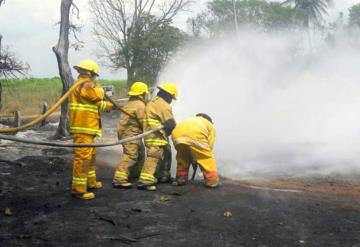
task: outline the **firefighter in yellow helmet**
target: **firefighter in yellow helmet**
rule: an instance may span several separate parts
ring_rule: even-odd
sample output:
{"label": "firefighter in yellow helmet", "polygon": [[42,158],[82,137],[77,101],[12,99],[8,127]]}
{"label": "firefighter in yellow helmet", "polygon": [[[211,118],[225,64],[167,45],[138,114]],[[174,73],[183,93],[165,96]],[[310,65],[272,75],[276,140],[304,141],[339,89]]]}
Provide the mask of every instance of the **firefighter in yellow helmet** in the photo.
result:
{"label": "firefighter in yellow helmet", "polygon": [[[73,67],[78,71],[79,75],[75,83],[80,81],[82,82],[70,95],[70,106],[69,110],[70,124],[70,132],[73,138],[73,143],[92,144],[94,143],[94,137],[102,135],[100,116],[99,112],[104,111],[110,111],[114,106],[109,102],[104,101],[104,90],[94,81],[99,74],[99,67],[93,60],[82,60],[78,65]],[[75,196],[82,199],[91,199],[95,198],[95,194],[86,190],[89,189],[98,189],[102,188],[102,183],[96,180],[95,158],[96,154],[95,148],[74,148],[73,172],[72,183],[72,189],[71,193]]]}
{"label": "firefighter in yellow helmet", "polygon": [[164,130],[151,134],[144,138],[147,155],[144,165],[140,174],[138,188],[141,189],[145,189],[151,191],[156,190],[156,179],[154,175],[156,171],[157,165],[164,157],[164,149],[169,143],[168,137],[171,133],[176,124],[173,116],[171,104],[173,100],[177,98],[178,92],[176,85],[170,82],[168,82],[158,87],[159,91],[156,97],[152,101],[148,103],[145,110],[144,131],[148,131],[162,125],[164,126]]}
{"label": "firefighter in yellow helmet", "polygon": [[177,161],[177,169],[175,185],[184,185],[188,179],[189,165],[194,162],[199,166],[203,174],[205,180],[205,184],[207,187],[214,188],[219,185],[219,178],[217,173],[216,162],[213,152],[215,137],[215,128],[211,119],[207,114],[199,113],[196,116],[183,121],[176,126],[172,133],[173,142],[177,151],[176,159]]}
{"label": "firefighter in yellow helmet", "polygon": [[[145,115],[145,103],[146,97],[149,91],[148,87],[145,83],[141,82],[136,82],[132,84],[132,85],[128,94],[130,96],[129,100],[123,107],[123,111],[120,117],[117,128],[118,134],[118,138],[122,139],[135,136],[143,133],[143,123]],[[130,169],[135,165],[138,160],[139,156],[139,151],[143,146],[142,140],[137,140],[123,144],[123,155],[118,166],[114,175],[113,182],[113,186],[119,188],[128,188],[132,187],[132,183],[129,180]]]}

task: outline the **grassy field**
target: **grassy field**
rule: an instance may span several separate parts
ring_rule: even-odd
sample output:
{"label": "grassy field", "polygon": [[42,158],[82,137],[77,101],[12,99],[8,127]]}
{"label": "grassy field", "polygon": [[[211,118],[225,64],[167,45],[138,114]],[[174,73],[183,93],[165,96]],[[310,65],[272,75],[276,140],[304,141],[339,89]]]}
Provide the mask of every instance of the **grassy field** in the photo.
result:
{"label": "grassy field", "polygon": [[[3,85],[2,103],[3,105],[0,114],[1,116],[6,115],[11,115],[15,110],[20,110],[22,115],[40,114],[43,103],[46,101],[50,106],[59,99],[62,89],[62,84],[60,78],[55,77],[53,78],[33,78],[14,80],[7,81]],[[115,97],[124,97],[126,94],[126,80],[101,80],[98,82],[102,85],[114,85],[115,89]]]}

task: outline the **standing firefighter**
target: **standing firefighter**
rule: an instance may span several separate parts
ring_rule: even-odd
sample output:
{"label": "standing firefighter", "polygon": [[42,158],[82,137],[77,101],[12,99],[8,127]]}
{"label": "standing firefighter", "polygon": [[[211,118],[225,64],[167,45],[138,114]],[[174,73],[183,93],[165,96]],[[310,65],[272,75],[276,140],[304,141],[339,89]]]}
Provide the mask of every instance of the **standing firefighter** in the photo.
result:
{"label": "standing firefighter", "polygon": [[[99,67],[93,60],[82,60],[78,65],[73,67],[78,71],[79,75],[76,82],[83,82],[70,94],[70,108],[69,112],[70,122],[70,129],[73,139],[73,143],[80,144],[94,144],[94,137],[102,135],[101,128],[100,111],[109,111],[113,108],[112,104],[103,100],[104,96],[104,90],[96,84],[95,80],[99,73]],[[95,148],[74,148],[73,172],[72,185],[72,194],[77,197],[83,199],[91,199],[95,198],[95,194],[91,192],[87,192],[87,189],[98,189],[102,188],[102,183],[96,180],[95,158],[96,154]]]}
{"label": "standing firefighter", "polygon": [[[120,117],[118,124],[118,138],[121,139],[135,136],[143,133],[143,122],[145,115],[145,100],[148,93],[148,87],[145,83],[141,82],[136,82],[132,84],[132,85],[128,94],[130,98],[123,108],[123,112]],[[138,161],[139,155],[139,151],[143,144],[141,139],[123,144],[123,155],[119,165],[118,166],[114,176],[113,183],[114,187],[127,188],[132,187],[132,183],[129,182],[129,169]]]}
{"label": "standing firefighter", "polygon": [[212,151],[214,146],[215,136],[215,129],[212,120],[207,114],[200,113],[195,116],[197,117],[190,118],[178,124],[173,131],[172,136],[173,142],[177,151],[176,159],[177,161],[177,171],[175,185],[184,185],[188,179],[189,167],[191,163],[195,162],[200,168],[203,173],[206,187],[214,188],[218,186],[219,180],[217,173],[216,162],[214,155]]}
{"label": "standing firefighter", "polygon": [[154,175],[156,171],[157,165],[164,157],[164,149],[169,143],[168,137],[176,125],[172,111],[171,103],[178,95],[178,91],[175,84],[170,82],[168,82],[158,87],[160,89],[156,97],[146,106],[146,110],[144,124],[144,131],[149,131],[161,125],[164,125],[164,130],[148,135],[145,139],[145,145],[147,149],[147,156],[142,170],[140,175],[138,187],[140,189],[144,189],[152,191],[156,189],[156,180]]}

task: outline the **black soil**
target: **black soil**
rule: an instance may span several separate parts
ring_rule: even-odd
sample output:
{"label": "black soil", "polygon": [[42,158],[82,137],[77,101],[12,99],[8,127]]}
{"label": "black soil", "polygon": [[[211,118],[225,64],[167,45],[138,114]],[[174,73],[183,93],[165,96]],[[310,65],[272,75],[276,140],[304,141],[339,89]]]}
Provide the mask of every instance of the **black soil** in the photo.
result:
{"label": "black soil", "polygon": [[[357,204],[350,208],[339,203],[343,198],[331,200],[320,199],[323,197],[300,193],[253,189],[225,182],[221,188],[213,190],[207,189],[199,182],[182,187],[174,187],[167,184],[158,186],[158,191],[152,192],[140,191],[136,189],[122,190],[112,188],[111,183],[113,168],[101,166],[98,171],[99,180],[103,182],[104,188],[96,192],[96,200],[84,201],[71,197],[69,189],[71,178],[71,158],[60,158],[67,152],[62,149],[56,158],[57,151],[46,149],[41,156],[28,156],[12,162],[0,161],[0,246],[164,246],[251,246],[260,247],[271,246],[275,247],[286,246],[330,246],[353,247],[360,246],[360,212]],[[12,216],[5,216],[5,208],[10,208]],[[229,217],[223,216],[226,211]]]}

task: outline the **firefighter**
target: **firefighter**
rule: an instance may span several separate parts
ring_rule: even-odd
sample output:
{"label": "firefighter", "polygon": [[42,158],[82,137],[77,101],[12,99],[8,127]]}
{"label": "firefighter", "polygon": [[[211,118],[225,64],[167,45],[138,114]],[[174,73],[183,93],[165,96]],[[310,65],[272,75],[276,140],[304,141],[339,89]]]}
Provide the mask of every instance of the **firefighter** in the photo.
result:
{"label": "firefighter", "polygon": [[[79,74],[76,83],[80,81],[82,82],[70,95],[70,106],[69,110],[70,126],[70,132],[73,138],[73,143],[90,144],[94,144],[94,137],[102,135],[101,128],[100,111],[109,111],[114,108],[112,104],[103,100],[104,96],[104,91],[95,81],[99,74],[99,67],[93,60],[82,60],[75,68]],[[72,185],[72,194],[77,197],[85,200],[95,198],[95,194],[86,190],[88,189],[98,189],[102,188],[102,183],[96,180],[95,158],[96,154],[95,148],[74,148],[73,170]]]}
{"label": "firefighter", "polygon": [[164,129],[158,132],[151,134],[144,138],[147,155],[144,165],[140,174],[138,188],[152,191],[156,190],[156,179],[154,175],[156,171],[157,165],[164,157],[164,152],[166,147],[169,143],[168,136],[170,135],[176,124],[174,118],[171,105],[172,101],[176,99],[178,95],[178,91],[176,85],[170,82],[168,82],[158,87],[159,91],[156,97],[152,101],[148,103],[145,110],[144,131],[148,131],[157,127],[163,124]]}
{"label": "firefighter", "polygon": [[[118,138],[121,139],[135,136],[143,133],[143,122],[145,115],[146,97],[149,92],[148,87],[145,83],[141,82],[136,82],[132,84],[132,85],[128,94],[130,96],[129,101],[125,104],[123,108],[123,112],[120,117],[117,128],[118,134]],[[137,140],[123,144],[123,155],[118,166],[114,175],[113,182],[113,186],[119,188],[128,188],[132,187],[132,183],[129,180],[130,169],[137,163],[139,156],[139,152],[143,146],[142,140]]]}
{"label": "firefighter", "polygon": [[207,187],[214,188],[219,185],[219,180],[216,165],[216,161],[213,152],[215,137],[215,129],[211,117],[203,113],[196,114],[196,116],[183,121],[176,126],[172,133],[173,142],[177,151],[176,159],[177,163],[176,182],[175,180],[174,185],[185,185],[188,179],[189,167],[191,163],[197,164],[200,168],[203,174],[205,180],[205,184]]}

